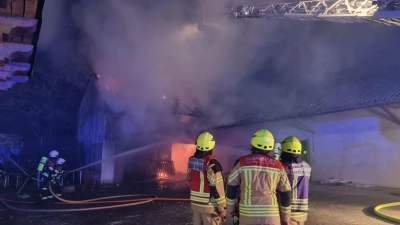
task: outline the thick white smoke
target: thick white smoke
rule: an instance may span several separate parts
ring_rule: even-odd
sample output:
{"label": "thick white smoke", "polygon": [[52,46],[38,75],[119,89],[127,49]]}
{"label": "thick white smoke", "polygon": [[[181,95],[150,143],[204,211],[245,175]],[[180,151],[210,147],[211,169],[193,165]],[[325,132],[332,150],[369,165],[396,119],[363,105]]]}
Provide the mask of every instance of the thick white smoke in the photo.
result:
{"label": "thick white smoke", "polygon": [[[203,18],[207,20],[207,13],[199,2],[169,1],[109,1],[98,2],[84,1],[73,8],[77,19],[82,28],[87,34],[86,44],[88,48],[83,50],[88,52],[94,68],[100,76],[99,87],[102,96],[114,110],[130,112],[128,118],[131,125],[136,125],[141,131],[153,128],[168,121],[173,100],[178,99],[182,105],[200,108],[213,119],[219,114],[219,123],[230,122],[232,118],[229,111],[219,101],[216,105],[214,99],[220,99],[227,102],[232,101],[229,90],[254,71],[260,58],[257,51],[261,44],[267,44],[264,30],[252,29],[250,23],[235,24],[221,17],[218,21],[210,21],[206,24],[199,24],[199,16],[203,11]],[[222,7],[222,4],[211,4],[206,7]]]}
{"label": "thick white smoke", "polygon": [[[211,15],[217,9],[222,9],[226,1],[142,0],[98,0],[96,1],[82,1],[73,5],[72,10],[75,21],[86,34],[83,51],[90,59],[94,69],[100,75],[99,88],[101,95],[113,110],[127,113],[121,123],[127,133],[137,133],[176,124],[170,111],[174,100],[178,99],[182,105],[199,108],[210,117],[207,126],[217,126],[234,122],[236,115],[262,110],[272,105],[263,105],[263,100],[267,98],[275,99],[276,103],[291,110],[290,96],[295,97],[294,87],[303,84],[309,85],[311,95],[314,87],[331,81],[333,74],[344,68],[353,66],[362,59],[367,52],[366,45],[378,44],[374,31],[381,29],[376,26],[359,25],[358,31],[351,35],[347,33],[355,29],[354,25],[282,21],[250,20],[236,20]],[[285,102],[281,101],[280,96],[285,96]]]}

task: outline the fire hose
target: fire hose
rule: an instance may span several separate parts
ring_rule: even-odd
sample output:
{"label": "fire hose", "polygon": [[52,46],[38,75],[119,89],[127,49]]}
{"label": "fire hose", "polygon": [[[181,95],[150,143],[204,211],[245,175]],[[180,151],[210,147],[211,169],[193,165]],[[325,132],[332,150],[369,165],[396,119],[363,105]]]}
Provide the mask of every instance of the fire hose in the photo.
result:
{"label": "fire hose", "polygon": [[[72,212],[85,211],[96,210],[125,207],[143,204],[151,202],[155,200],[174,201],[187,201],[190,199],[174,198],[157,198],[157,196],[144,194],[124,195],[112,196],[92,199],[88,200],[78,201],[74,201],[63,199],[54,194],[51,188],[51,185],[49,185],[49,189],[52,195],[57,199],[61,201],[65,204],[96,204],[113,203],[117,203],[130,202],[128,203],[109,206],[95,207],[88,208],[70,209],[43,209],[39,210],[31,209],[24,209],[13,207],[6,202],[11,200],[0,198],[0,202],[8,208],[19,211],[30,212]],[[144,150],[144,149],[156,146],[157,144],[146,146],[128,151],[128,152],[121,153],[112,157],[95,162],[90,164],[71,171],[66,172],[65,174],[81,170],[88,167],[98,164],[104,161],[113,159],[129,154],[134,150]],[[99,202],[99,200],[111,199],[120,198],[124,197],[148,197],[146,198],[129,200],[109,201],[105,201]],[[29,178],[40,181],[30,176],[33,175],[26,172],[15,162],[9,157],[8,157],[16,166],[28,176],[28,179],[24,183],[20,190],[21,190]],[[21,203],[25,203],[30,204],[33,202],[18,202]],[[12,201],[17,202],[19,201]]]}
{"label": "fire hose", "polygon": [[81,170],[85,168],[90,167],[97,164],[117,158],[131,154],[132,151],[136,151],[143,150],[160,145],[161,144],[166,142],[164,141],[165,142],[160,142],[155,144],[144,146],[139,148],[133,149],[129,151],[121,153],[105,159],[100,160],[96,162],[94,162],[76,169],[69,171],[68,171],[64,174],[67,174]]}
{"label": "fire hose", "polygon": [[[151,202],[155,200],[172,201],[188,201],[191,199],[179,198],[158,198],[157,196],[144,194],[123,195],[104,197],[79,201],[74,201],[63,199],[56,195],[51,188],[50,184],[49,190],[53,196],[57,199],[63,201],[58,204],[94,204],[117,203],[126,203],[124,204],[120,204],[108,206],[96,207],[87,208],[71,209],[43,209],[39,210],[33,209],[23,209],[14,207],[8,204],[7,201],[22,203],[28,204],[32,204],[32,202],[27,202],[13,201],[5,199],[0,198],[0,202],[8,208],[19,211],[28,212],[73,212],[86,211],[108,209],[125,207],[143,204]],[[146,198],[128,200],[100,201],[101,200],[120,198],[125,197],[148,197]]]}
{"label": "fire hose", "polygon": [[[131,154],[132,151],[144,150],[148,148],[154,147],[160,144],[165,143],[165,141],[154,144],[145,146],[127,151],[108,158],[104,159],[98,161],[81,167],[70,171],[66,171],[65,174],[67,174],[75,172],[94,165],[110,160],[123,156],[130,154]],[[27,177],[20,189],[18,190],[17,194],[19,194],[22,190],[26,184],[29,180],[30,179],[36,180],[38,182],[38,186],[41,181],[38,173],[37,179],[31,176],[36,172],[31,172],[33,173],[29,174],[23,169],[12,159],[8,156],[9,155],[4,154],[14,165],[24,173]]]}
{"label": "fire hose", "polygon": [[109,206],[95,207],[88,208],[70,209],[39,209],[41,210],[33,209],[23,209],[14,207],[6,203],[5,199],[0,199],[0,200],[7,208],[19,211],[28,212],[74,212],[85,211],[98,210],[116,208],[126,207],[148,203],[153,201],[158,196],[142,194],[126,195],[113,196],[93,199],[80,201],[72,201],[63,199],[59,197],[55,194],[54,193],[51,188],[51,185],[49,185],[49,189],[52,195],[59,200],[68,203],[87,203],[89,202],[101,200],[114,198],[131,197],[147,197],[152,196],[152,198],[144,199],[142,201],[138,202],[134,202],[123,204],[113,205]]}
{"label": "fire hose", "polygon": [[400,202],[394,202],[392,203],[388,203],[379,205],[375,207],[373,211],[377,216],[393,222],[400,223],[400,218],[390,216],[381,212],[378,211],[385,208],[400,206]]}
{"label": "fire hose", "polygon": [[[17,208],[10,205],[5,201],[11,201],[6,199],[0,198],[0,202],[8,208],[19,211],[28,212],[73,212],[86,211],[125,207],[143,204],[151,202],[155,200],[174,201],[187,201],[190,199],[174,198],[157,198],[157,196],[150,198],[146,198],[130,200],[104,201],[99,202],[99,200],[111,199],[127,197],[147,197],[152,195],[143,194],[125,195],[112,196],[92,199],[79,201],[74,201],[63,199],[54,194],[52,190],[50,184],[49,189],[52,195],[57,199],[67,204],[94,204],[115,203],[130,202],[130,203],[107,206],[87,208],[71,209],[44,209],[40,210],[26,209]],[[400,206],[400,202],[393,202],[379,205],[374,208],[374,213],[378,216],[393,222],[400,223],[400,218],[393,217],[380,212],[378,211],[385,208]],[[127,154],[131,151],[116,155],[112,157],[98,161],[74,170],[66,172],[69,173],[74,172],[97,164],[107,160],[113,159]],[[21,168],[13,160],[8,157],[8,158],[29,177],[24,183],[25,184],[29,178],[36,179],[32,177],[31,178],[32,174],[28,174]],[[238,218],[235,218],[234,223],[238,224]],[[151,146],[146,146],[141,148],[143,149]],[[19,202],[22,203],[33,203],[31,202]],[[400,193],[395,193],[398,195]],[[135,150],[142,149],[140,148]]]}

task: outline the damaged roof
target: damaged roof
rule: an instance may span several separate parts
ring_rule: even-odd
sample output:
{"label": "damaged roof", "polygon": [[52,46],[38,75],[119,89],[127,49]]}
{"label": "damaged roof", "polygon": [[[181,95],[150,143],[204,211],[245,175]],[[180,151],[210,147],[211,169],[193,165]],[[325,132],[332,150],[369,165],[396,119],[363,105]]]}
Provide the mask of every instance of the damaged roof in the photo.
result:
{"label": "damaged roof", "polygon": [[8,90],[16,83],[25,82],[29,79],[30,73],[34,59],[34,47],[37,43],[38,28],[38,21],[36,18],[39,14],[36,12],[41,12],[44,0],[0,0],[0,32],[2,36],[0,39],[0,90]]}

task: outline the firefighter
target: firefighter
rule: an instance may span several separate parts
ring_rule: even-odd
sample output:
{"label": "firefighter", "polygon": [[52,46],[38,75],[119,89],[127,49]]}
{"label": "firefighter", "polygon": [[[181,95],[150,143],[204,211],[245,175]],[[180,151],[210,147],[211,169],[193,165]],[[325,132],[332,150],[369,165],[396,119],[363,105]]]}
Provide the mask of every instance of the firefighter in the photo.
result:
{"label": "firefighter", "polygon": [[[54,172],[51,182],[53,192],[59,197],[61,197],[62,192],[63,188],[63,184],[62,179],[64,175],[63,166],[65,162],[65,159],[61,158],[58,158],[55,165]],[[56,201],[58,200],[56,199],[55,199]]]}
{"label": "firefighter", "polygon": [[214,136],[208,132],[204,132],[198,136],[196,143],[196,151],[194,155],[189,158],[187,178],[190,183],[190,187],[191,193],[190,192],[191,207],[193,214],[193,225],[220,225],[226,217],[226,205],[224,185],[222,174],[222,167],[212,154],[215,144]]}
{"label": "firefighter", "polygon": [[273,152],[274,150],[275,159],[278,160],[280,159],[281,149],[281,144],[279,143],[275,143],[274,149]]}
{"label": "firefighter", "polygon": [[295,136],[291,136],[284,139],[281,145],[282,150],[282,154],[280,159],[288,175],[292,189],[291,219],[290,224],[293,225],[304,225],[307,219],[308,211],[308,202],[309,184],[311,172],[311,168],[309,164],[302,160],[301,156],[302,152],[302,144]]}
{"label": "firefighter", "polygon": [[49,158],[43,156],[41,159],[37,169],[40,175],[40,188],[41,192],[40,197],[40,204],[43,205],[48,205],[52,203],[53,196],[51,194],[48,189],[51,179],[54,173],[54,168],[59,154],[57,150],[52,150],[49,154]]}
{"label": "firefighter", "polygon": [[[291,190],[289,181],[284,169],[280,161],[274,159],[275,157],[273,149],[274,147],[274,138],[271,132],[262,128],[254,134],[251,140],[252,148],[252,153],[248,155],[240,157],[236,162],[229,176],[227,186],[227,212],[236,217],[236,194],[239,188],[240,196],[238,200],[239,221],[241,225],[246,224],[259,225],[263,224],[274,225],[289,224],[290,218]],[[280,198],[281,205],[278,204],[277,196]]]}

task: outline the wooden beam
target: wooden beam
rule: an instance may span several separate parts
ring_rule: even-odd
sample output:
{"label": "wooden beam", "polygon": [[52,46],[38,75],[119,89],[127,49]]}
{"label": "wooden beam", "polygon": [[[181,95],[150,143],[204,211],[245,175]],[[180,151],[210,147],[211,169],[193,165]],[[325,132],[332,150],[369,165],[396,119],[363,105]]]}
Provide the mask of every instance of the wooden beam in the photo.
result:
{"label": "wooden beam", "polygon": [[0,81],[0,90],[5,90],[5,91],[12,88],[13,85],[17,83],[23,83],[28,81],[29,80],[28,76],[12,76],[11,78],[5,81]]}
{"label": "wooden beam", "polygon": [[25,3],[25,8],[24,17],[28,18],[35,19],[36,15],[37,6],[38,2],[38,0],[26,0]]}
{"label": "wooden beam", "polygon": [[0,39],[0,43],[2,42],[6,42],[10,41],[11,37],[24,35],[33,34],[36,30],[38,21],[34,19],[29,19],[21,17],[12,16],[1,14],[0,15],[0,32],[3,36],[2,35],[2,39]]}
{"label": "wooden beam", "polygon": [[0,8],[0,13],[9,14],[11,14],[11,4],[12,0],[6,0],[6,8]]}
{"label": "wooden beam", "polygon": [[316,133],[313,129],[308,126],[304,124],[300,121],[298,119],[294,119],[294,121],[298,123],[299,125],[303,127],[305,131],[310,132],[308,133],[316,134]]}
{"label": "wooden beam", "polygon": [[396,124],[400,125],[400,118],[393,113],[390,109],[385,106],[384,106],[379,107],[385,112],[393,119]]}
{"label": "wooden beam", "polygon": [[388,105],[387,107],[389,108],[400,109],[400,104],[397,104],[393,105]]}
{"label": "wooden beam", "polygon": [[[23,17],[24,15],[24,9],[25,1],[23,0],[14,0],[12,1],[11,10],[11,14],[16,16],[20,16]],[[18,37],[13,37],[11,38],[11,42],[18,43],[22,43],[22,36],[16,36]]]}
{"label": "wooden beam", "polygon": [[28,19],[21,17],[6,16],[1,14],[0,15],[0,35],[2,35],[0,39],[0,43],[4,42],[8,42],[12,39],[10,38],[17,36],[33,34],[36,30],[37,26],[37,20],[33,19]]}
{"label": "wooden beam", "polygon": [[0,13],[0,24],[10,27],[19,27],[17,26],[24,27],[29,27],[36,26],[38,21],[35,19],[26,18],[18,16],[8,15]]}
{"label": "wooden beam", "polygon": [[[26,0],[25,3],[25,8],[24,17],[33,19],[36,17],[36,13],[37,9],[38,0]],[[33,34],[23,35],[23,43],[26,44],[32,44]]]}
{"label": "wooden beam", "polygon": [[8,59],[12,60],[16,57],[20,57],[21,55],[25,57],[29,57],[32,53],[33,49],[33,46],[31,45],[22,44],[12,43],[0,43],[0,61],[5,61],[3,60]]}
{"label": "wooden beam", "polygon": [[27,74],[30,69],[31,65],[27,63],[21,63],[11,62],[10,64],[6,64],[2,67],[0,67],[0,80],[6,80],[15,75],[27,75]]}

